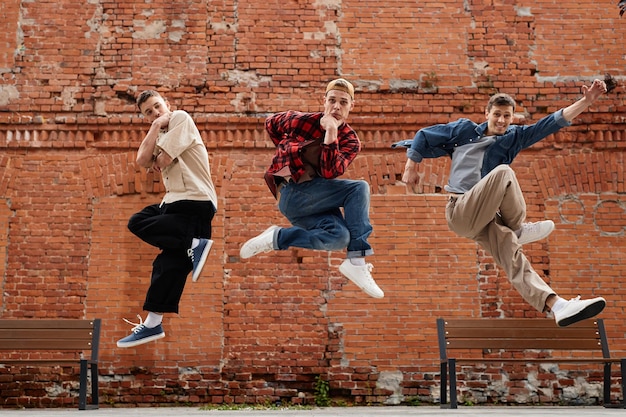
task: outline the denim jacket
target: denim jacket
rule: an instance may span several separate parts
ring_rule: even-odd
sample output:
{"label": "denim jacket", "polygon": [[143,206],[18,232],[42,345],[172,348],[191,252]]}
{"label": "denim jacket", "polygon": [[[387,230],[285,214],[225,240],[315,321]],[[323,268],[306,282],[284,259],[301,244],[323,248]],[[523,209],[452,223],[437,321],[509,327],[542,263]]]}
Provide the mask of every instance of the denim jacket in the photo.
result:
{"label": "denim jacket", "polygon": [[[472,142],[482,136],[487,128],[487,122],[477,124],[468,119],[460,119],[453,122],[435,125],[420,129],[412,140],[399,141],[391,146],[395,148],[402,146],[409,148],[407,152],[408,158],[416,162],[421,162],[423,158],[435,158],[447,155],[451,156],[455,148]],[[572,124],[563,118],[562,109],[543,118],[533,125],[511,125],[503,135],[498,136],[496,141],[486,149],[484,157],[481,175],[483,177],[500,164],[510,164],[520,151],[527,148],[564,127],[570,126]]]}

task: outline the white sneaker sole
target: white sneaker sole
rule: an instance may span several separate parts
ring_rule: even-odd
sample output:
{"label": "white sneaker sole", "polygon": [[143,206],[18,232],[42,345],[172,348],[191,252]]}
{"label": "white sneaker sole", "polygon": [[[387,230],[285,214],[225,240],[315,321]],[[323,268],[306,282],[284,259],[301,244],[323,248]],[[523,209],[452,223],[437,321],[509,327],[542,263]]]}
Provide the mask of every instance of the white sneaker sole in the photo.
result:
{"label": "white sneaker sole", "polygon": [[127,348],[136,346],[157,340],[165,337],[165,332],[158,334],[141,339],[131,342],[120,343],[118,340],[117,345],[117,346],[121,348]]}
{"label": "white sneaker sole", "polygon": [[602,312],[606,305],[606,301],[604,299],[600,299],[595,302],[588,305],[582,309],[578,312],[568,317],[565,317],[558,321],[557,323],[559,327],[565,327],[573,324],[580,321],[592,318]]}

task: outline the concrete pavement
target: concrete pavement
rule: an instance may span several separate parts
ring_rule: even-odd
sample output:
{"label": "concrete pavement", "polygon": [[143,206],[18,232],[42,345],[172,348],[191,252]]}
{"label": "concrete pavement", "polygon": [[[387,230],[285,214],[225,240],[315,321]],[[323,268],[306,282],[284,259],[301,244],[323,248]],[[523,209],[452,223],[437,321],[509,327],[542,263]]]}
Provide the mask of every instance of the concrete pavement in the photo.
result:
{"label": "concrete pavement", "polygon": [[589,417],[622,416],[626,415],[626,411],[622,409],[595,407],[552,407],[506,406],[472,407],[466,406],[453,410],[430,406],[407,407],[403,406],[381,406],[379,407],[348,407],[316,408],[308,410],[282,409],[260,410],[253,409],[227,410],[204,409],[199,407],[164,407],[142,408],[102,408],[95,410],[80,411],[76,409],[0,409],[0,417],[65,417],[70,416],[93,417],[248,417],[254,416],[265,417],[404,417],[408,416],[429,417],[540,417],[563,416]]}

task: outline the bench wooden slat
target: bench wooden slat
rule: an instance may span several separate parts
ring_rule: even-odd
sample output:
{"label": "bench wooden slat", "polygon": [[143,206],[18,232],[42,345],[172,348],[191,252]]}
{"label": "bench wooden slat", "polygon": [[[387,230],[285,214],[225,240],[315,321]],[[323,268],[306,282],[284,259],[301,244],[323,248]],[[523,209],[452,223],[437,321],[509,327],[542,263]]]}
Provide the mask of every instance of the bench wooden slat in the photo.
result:
{"label": "bench wooden slat", "polygon": [[94,320],[70,319],[0,319],[0,330],[9,329],[92,329],[94,326]]}
{"label": "bench wooden slat", "polygon": [[92,336],[92,329],[10,329],[6,330],[0,330],[0,340],[30,339],[64,339],[69,341],[78,340],[91,340]]}
{"label": "bench wooden slat", "polygon": [[93,336],[93,321],[89,320],[0,320],[0,350],[72,350],[79,351],[91,349]]}
{"label": "bench wooden slat", "polygon": [[517,338],[497,339],[493,338],[477,339],[449,339],[447,342],[447,349],[518,349],[562,349],[567,348],[573,350],[591,350],[598,351],[601,355],[601,350],[600,341],[593,339],[564,340],[562,339],[531,339]]}
{"label": "bench wooden slat", "polygon": [[472,327],[458,328],[450,328],[446,326],[446,335],[450,338],[514,338],[539,339],[552,339],[556,338],[560,339],[573,340],[583,338],[600,338],[596,328],[575,328],[571,329],[565,328],[552,329],[538,328],[532,328],[532,329],[520,327],[516,328],[503,328],[499,327],[493,328],[476,328]]}
{"label": "bench wooden slat", "polygon": [[[4,340],[0,339],[0,350],[68,350],[72,351],[91,350],[91,340],[74,340],[52,339],[28,339],[18,340],[20,339]],[[0,358],[0,364],[2,361]]]}
{"label": "bench wooden slat", "polygon": [[562,349],[566,347],[572,350],[596,350],[601,349],[600,336],[596,324],[593,320],[579,322],[572,326],[562,328],[555,325],[554,321],[542,319],[455,319],[445,321],[447,349],[460,349],[464,348],[475,349]]}
{"label": "bench wooden slat", "polygon": [[446,329],[474,327],[472,328],[483,328],[487,326],[490,328],[509,328],[512,326],[530,329],[550,329],[554,331],[571,331],[572,329],[589,328],[595,329],[596,325],[594,320],[585,320],[566,327],[560,327],[556,326],[555,321],[547,318],[498,318],[488,319],[484,318],[472,319],[462,318],[456,319],[443,319],[446,323]]}

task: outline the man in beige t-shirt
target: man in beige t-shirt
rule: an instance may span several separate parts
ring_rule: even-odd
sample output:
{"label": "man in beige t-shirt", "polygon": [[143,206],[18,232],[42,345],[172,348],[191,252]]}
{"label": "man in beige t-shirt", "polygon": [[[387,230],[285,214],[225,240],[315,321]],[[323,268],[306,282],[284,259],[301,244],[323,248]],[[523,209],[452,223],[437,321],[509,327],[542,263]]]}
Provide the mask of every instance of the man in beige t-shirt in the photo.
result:
{"label": "man in beige t-shirt", "polygon": [[163,313],[178,313],[178,308],[188,274],[192,272],[193,282],[198,279],[212,244],[211,235],[211,223],[217,207],[217,197],[210,173],[208,153],[197,128],[189,114],[180,110],[172,111],[167,101],[157,91],[147,90],[138,97],[137,104],[141,112],[151,125],[137,152],[137,163],[144,168],[161,173],[166,192],[160,204],[151,205],[130,217],[128,229],[145,242],[162,250],[154,260],[151,281],[143,307],[148,313],[146,320],[135,324],[131,334],[117,341],[117,347],[132,347],[165,337],[162,325]]}

